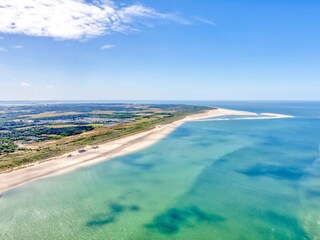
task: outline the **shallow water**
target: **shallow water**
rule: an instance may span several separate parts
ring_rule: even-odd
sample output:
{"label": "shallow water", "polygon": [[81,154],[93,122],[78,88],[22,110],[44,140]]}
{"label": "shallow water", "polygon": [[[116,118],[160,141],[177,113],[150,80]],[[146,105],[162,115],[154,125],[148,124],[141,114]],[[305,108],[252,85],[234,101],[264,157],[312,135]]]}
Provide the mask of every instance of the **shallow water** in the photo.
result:
{"label": "shallow water", "polygon": [[[160,142],[145,150],[62,175],[33,182],[7,192],[0,199],[0,239],[135,239],[139,240],[186,239],[320,239],[320,160],[319,155],[320,133],[320,119],[315,117],[316,110],[312,111],[312,115],[304,114],[300,105],[298,117],[291,119],[221,121],[191,122],[185,124]],[[292,105],[289,111],[280,112],[294,114]],[[306,106],[309,112],[312,107]]]}

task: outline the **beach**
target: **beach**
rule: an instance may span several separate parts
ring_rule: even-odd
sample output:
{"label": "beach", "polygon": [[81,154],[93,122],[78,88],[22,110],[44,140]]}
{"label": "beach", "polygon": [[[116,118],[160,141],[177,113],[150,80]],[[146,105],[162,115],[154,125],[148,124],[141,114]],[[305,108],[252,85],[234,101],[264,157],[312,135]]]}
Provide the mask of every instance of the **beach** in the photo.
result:
{"label": "beach", "polygon": [[[258,114],[251,112],[230,110],[226,109],[218,108],[200,114],[196,114],[188,116],[183,119],[164,125],[160,125],[150,130],[103,144],[98,146],[89,146],[79,151],[70,152],[61,156],[28,165],[10,172],[0,174],[0,192],[2,192],[34,180],[59,174],[71,171],[78,168],[104,161],[141,150],[157,142],[169,134],[184,123],[190,121],[198,121],[216,117],[227,116],[248,116],[248,119],[254,119]],[[279,114],[265,113],[261,119],[280,118],[286,118],[291,116]]]}
{"label": "beach", "polygon": [[[320,129],[317,106],[304,102],[304,108],[294,108],[296,104],[289,103],[285,109],[283,104],[256,103],[253,107],[243,107],[243,103],[235,103],[231,108],[250,112],[237,112],[221,109],[194,116],[163,126],[156,126],[151,130],[102,145],[85,147],[83,153],[76,152],[48,161],[23,169],[14,171],[6,176],[13,174],[21,181],[20,185],[0,194],[0,238],[9,240],[24,239],[135,239],[147,240],[188,239],[202,240],[214,235],[218,239],[238,240],[240,235],[250,240],[263,239],[316,239],[319,235],[319,163],[318,145],[320,141]],[[287,115],[276,115],[271,119],[266,119],[266,113],[282,113]],[[36,175],[41,171],[43,177]],[[304,151],[300,150],[303,143]],[[288,115],[296,116],[290,119]]]}

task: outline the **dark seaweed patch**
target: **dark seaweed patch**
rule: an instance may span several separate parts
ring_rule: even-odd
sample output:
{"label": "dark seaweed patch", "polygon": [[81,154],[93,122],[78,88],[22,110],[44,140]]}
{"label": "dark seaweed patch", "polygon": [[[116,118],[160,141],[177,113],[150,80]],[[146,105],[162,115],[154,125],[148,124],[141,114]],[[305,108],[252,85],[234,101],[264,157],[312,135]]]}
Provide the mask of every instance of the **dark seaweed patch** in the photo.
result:
{"label": "dark seaweed patch", "polygon": [[140,207],[136,205],[131,205],[133,206],[129,206],[128,209],[132,211],[139,211],[140,209]]}
{"label": "dark seaweed patch", "polygon": [[250,177],[256,177],[263,176],[270,177],[283,180],[297,180],[304,176],[304,172],[298,168],[281,166],[274,165],[258,164],[256,165],[244,170],[238,170],[238,172],[246,175]]}
{"label": "dark seaweed patch", "polygon": [[125,206],[124,205],[116,204],[114,204],[114,203],[110,205],[111,212],[114,213],[120,213],[124,211],[125,210]]}
{"label": "dark seaweed patch", "polygon": [[152,223],[146,225],[147,228],[157,230],[160,234],[170,235],[179,232],[181,227],[191,226],[190,223],[191,220],[195,220],[201,223],[205,223],[214,224],[225,220],[222,216],[207,213],[194,206],[186,208],[182,209],[174,208],[169,209],[164,213],[154,218]]}
{"label": "dark seaweed patch", "polygon": [[139,211],[140,209],[141,208],[137,205],[130,205],[128,206],[115,203],[111,203],[109,206],[109,210],[104,214],[100,214],[94,217],[92,220],[88,221],[86,225],[90,227],[94,227],[103,225],[107,225],[112,223],[116,221],[120,215],[126,211]]}
{"label": "dark seaweed patch", "polygon": [[155,218],[151,224],[145,226],[149,228],[158,230],[160,233],[165,234],[173,234],[178,232],[181,225],[185,222],[186,222],[189,216],[189,212],[182,210],[174,208],[167,210],[164,214],[159,215]]}
{"label": "dark seaweed patch", "polygon": [[111,216],[110,217],[101,215],[102,216],[98,216],[94,218],[96,219],[87,222],[87,226],[91,227],[95,227],[103,225],[106,225],[114,222],[115,221],[115,217]]}

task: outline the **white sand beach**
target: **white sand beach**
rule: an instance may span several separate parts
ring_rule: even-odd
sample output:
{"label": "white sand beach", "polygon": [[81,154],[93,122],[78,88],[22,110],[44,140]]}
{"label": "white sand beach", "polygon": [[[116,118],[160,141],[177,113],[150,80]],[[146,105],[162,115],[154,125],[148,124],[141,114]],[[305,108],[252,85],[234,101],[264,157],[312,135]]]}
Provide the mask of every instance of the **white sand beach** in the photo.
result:
{"label": "white sand beach", "polygon": [[294,116],[282,114],[270,113],[262,113],[258,114],[256,113],[252,113],[244,112],[246,113],[238,117],[234,117],[238,115],[236,114],[232,114],[232,118],[228,117],[231,115],[223,115],[222,117],[218,118],[202,118],[196,119],[193,121],[217,121],[236,120],[262,120],[269,119],[288,118],[293,118]]}
{"label": "white sand beach", "polygon": [[[256,116],[256,113],[230,110],[218,108],[199,114],[191,115],[183,119],[164,125],[160,125],[150,130],[100,145],[96,147],[90,146],[86,147],[83,152],[74,151],[67,154],[40,162],[34,163],[23,168],[15,170],[11,172],[0,174],[0,192],[2,192],[25,183],[38,179],[63,173],[82,167],[104,161],[140,150],[149,146],[155,143],[166,136],[182,124],[188,121],[205,120],[203,119],[222,116],[233,115],[241,115]],[[267,113],[263,115],[268,118],[274,118],[289,117],[291,116]]]}

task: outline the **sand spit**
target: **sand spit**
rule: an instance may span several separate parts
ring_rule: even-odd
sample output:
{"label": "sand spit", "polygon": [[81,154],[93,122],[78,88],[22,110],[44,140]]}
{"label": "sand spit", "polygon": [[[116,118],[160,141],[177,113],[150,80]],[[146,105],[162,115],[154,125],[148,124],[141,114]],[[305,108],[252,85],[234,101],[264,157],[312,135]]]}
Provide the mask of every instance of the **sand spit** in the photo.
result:
{"label": "sand spit", "polygon": [[[218,108],[199,114],[190,115],[183,119],[164,125],[160,125],[150,130],[110,142],[97,146],[89,146],[79,151],[70,152],[70,153],[44,161],[36,163],[14,171],[0,174],[0,192],[2,192],[34,180],[59,174],[74,170],[75,169],[107,160],[141,150],[157,142],[169,134],[178,127],[184,123],[190,121],[197,121],[216,117],[233,115],[234,116],[243,116],[254,117],[259,115],[255,113],[242,111],[237,111]],[[267,118],[279,118],[290,117],[292,116],[268,113],[262,114]]]}

